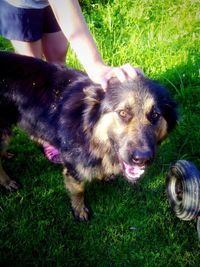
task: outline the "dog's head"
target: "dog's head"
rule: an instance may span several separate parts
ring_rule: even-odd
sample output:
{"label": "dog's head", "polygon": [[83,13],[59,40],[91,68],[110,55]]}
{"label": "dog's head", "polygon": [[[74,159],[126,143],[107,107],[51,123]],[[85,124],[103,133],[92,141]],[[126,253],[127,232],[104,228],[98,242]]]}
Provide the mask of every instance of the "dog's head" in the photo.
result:
{"label": "dog's head", "polygon": [[125,176],[129,181],[134,182],[143,174],[146,167],[153,161],[157,145],[161,142],[174,127],[177,121],[177,108],[176,104],[172,99],[167,90],[156,82],[141,76],[134,80],[131,80],[121,83],[115,80],[111,80],[105,94],[100,89],[94,90],[92,88],[88,89],[86,93],[89,105],[89,113],[88,122],[93,123],[92,138],[97,145],[99,154],[106,152],[108,153],[115,154],[115,157],[111,156],[120,163]]}

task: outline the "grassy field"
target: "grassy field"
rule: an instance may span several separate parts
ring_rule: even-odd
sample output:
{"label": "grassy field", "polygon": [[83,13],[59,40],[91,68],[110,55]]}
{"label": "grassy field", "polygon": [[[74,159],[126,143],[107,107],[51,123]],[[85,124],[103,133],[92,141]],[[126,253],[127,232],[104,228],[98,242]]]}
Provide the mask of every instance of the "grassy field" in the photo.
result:
{"label": "grassy field", "polygon": [[[89,266],[94,267],[165,266],[199,266],[200,258],[200,243],[197,238],[196,225],[196,220],[185,222],[180,220],[171,212],[165,193],[165,177],[171,163],[179,159],[189,159],[200,167],[200,82],[199,78],[200,56],[200,48],[199,44],[200,36],[200,4],[198,0],[176,0],[170,1],[158,0],[116,0],[92,1],[86,0],[81,2],[86,19],[104,59],[108,64],[117,65],[129,62],[133,65],[140,66],[149,77],[156,79],[168,87],[179,104],[181,117],[179,124],[176,129],[161,146],[154,163],[149,169],[141,182],[133,186],[127,183],[119,176],[117,180],[111,184],[105,184],[95,181],[88,185],[86,192],[87,199],[93,212],[92,220],[87,223],[77,223],[72,216],[68,197],[63,185],[62,170],[61,166],[55,166],[46,160],[41,153],[41,148],[29,140],[25,134],[16,129],[9,150],[15,153],[15,159],[3,162],[5,168],[9,174],[23,185],[19,191],[11,193],[0,190],[0,263],[1,267],[52,266]],[[77,68],[81,68],[71,50],[66,64]],[[0,50],[11,50],[11,46],[5,39],[0,38]]]}

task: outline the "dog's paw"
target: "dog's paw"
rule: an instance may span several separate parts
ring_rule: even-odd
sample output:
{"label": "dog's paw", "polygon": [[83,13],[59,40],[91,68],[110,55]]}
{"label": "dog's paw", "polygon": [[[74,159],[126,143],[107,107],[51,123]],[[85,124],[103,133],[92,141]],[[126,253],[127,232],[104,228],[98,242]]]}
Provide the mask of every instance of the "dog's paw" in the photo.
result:
{"label": "dog's paw", "polygon": [[17,182],[13,180],[9,180],[6,184],[3,185],[6,189],[7,190],[11,192],[14,191],[18,190],[20,187],[20,186]]}
{"label": "dog's paw", "polygon": [[80,209],[73,209],[74,215],[76,219],[77,220],[81,222],[87,221],[89,220],[90,212],[88,208],[84,206],[85,207],[83,207]]}
{"label": "dog's paw", "polygon": [[5,151],[1,153],[1,157],[8,159],[12,159],[15,155],[12,153]]}

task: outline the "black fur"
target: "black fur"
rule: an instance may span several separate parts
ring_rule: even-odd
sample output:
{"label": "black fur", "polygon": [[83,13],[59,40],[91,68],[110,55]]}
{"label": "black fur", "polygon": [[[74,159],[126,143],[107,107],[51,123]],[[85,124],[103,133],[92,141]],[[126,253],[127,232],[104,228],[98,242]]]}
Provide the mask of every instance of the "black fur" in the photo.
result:
{"label": "black fur", "polygon": [[[107,153],[110,160],[110,166],[119,165],[118,153],[119,145],[115,143],[112,132],[108,131],[108,140],[109,144],[106,151],[107,144],[102,145],[93,139],[94,129],[104,114],[111,112],[116,113],[119,103],[124,99],[126,94],[130,92],[138,93],[138,101],[142,102],[146,95],[148,95],[154,98],[156,108],[167,122],[168,132],[174,128],[177,120],[177,114],[176,105],[166,90],[157,83],[146,78],[140,77],[134,81],[128,81],[122,84],[115,80],[111,80],[105,93],[98,84],[94,84],[85,73],[72,69],[47,63],[41,60],[18,55],[12,53],[0,52],[0,143],[2,148],[5,135],[10,135],[12,126],[17,124],[36,140],[41,140],[55,146],[60,152],[62,156],[67,179],[69,180],[71,193],[73,196],[73,184],[77,182],[82,182],[85,178],[78,170],[78,164],[81,164],[81,169],[94,168],[98,168],[107,175],[112,175],[112,167],[108,170],[103,170],[102,161],[104,157],[104,153]],[[154,151],[155,143],[154,132],[156,121],[154,123],[152,114],[153,110],[147,115],[150,117],[149,127],[145,126],[146,136],[147,142],[152,143],[149,147]],[[72,200],[72,206],[78,213],[77,217],[82,220],[87,219],[85,214],[81,215],[86,208],[77,208],[77,198]],[[137,116],[137,114],[132,114],[129,107],[127,107],[130,117]],[[132,160],[132,153],[127,156]],[[101,132],[99,132],[99,137],[101,140]],[[122,124],[128,123],[124,120]],[[96,153],[93,152],[97,146]]]}

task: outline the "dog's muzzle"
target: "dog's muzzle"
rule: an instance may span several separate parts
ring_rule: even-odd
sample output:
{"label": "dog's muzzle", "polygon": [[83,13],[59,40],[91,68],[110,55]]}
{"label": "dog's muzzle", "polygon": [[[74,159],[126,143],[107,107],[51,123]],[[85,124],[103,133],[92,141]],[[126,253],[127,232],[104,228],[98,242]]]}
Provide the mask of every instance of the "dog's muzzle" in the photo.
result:
{"label": "dog's muzzle", "polygon": [[124,172],[124,174],[129,181],[132,182],[136,182],[141,176],[144,172],[145,170],[145,166],[142,166],[142,167],[135,164],[131,165],[128,164],[124,161],[122,161],[123,168]]}
{"label": "dog's muzzle", "polygon": [[130,163],[128,163],[121,159],[120,161],[122,165],[124,173],[124,174],[128,180],[128,181],[133,182],[135,182],[141,177],[145,170],[148,165],[152,162],[153,158],[153,154],[152,150],[135,150],[132,154],[129,160]]}

